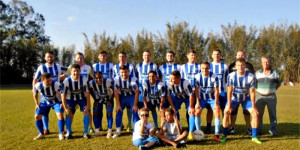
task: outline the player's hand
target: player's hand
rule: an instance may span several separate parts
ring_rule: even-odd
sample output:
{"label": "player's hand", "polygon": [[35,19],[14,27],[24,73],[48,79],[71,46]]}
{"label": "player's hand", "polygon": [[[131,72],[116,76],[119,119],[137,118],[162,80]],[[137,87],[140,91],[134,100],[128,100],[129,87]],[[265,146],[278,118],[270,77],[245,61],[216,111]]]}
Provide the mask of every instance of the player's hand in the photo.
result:
{"label": "player's hand", "polygon": [[121,111],[122,111],[121,106],[120,105],[116,105],[116,112]]}
{"label": "player's hand", "polygon": [[252,112],[253,113],[257,115],[259,115],[259,113],[256,107],[251,108],[253,109]]}
{"label": "player's hand", "polygon": [[224,112],[224,113],[229,114],[233,111],[232,110],[229,106],[226,106]]}
{"label": "player's hand", "polygon": [[217,103],[215,103],[215,108],[216,110],[220,110],[220,105]]}
{"label": "player's hand", "polygon": [[66,110],[65,111],[67,115],[71,113],[71,109],[68,107],[64,109]]}
{"label": "player's hand", "polygon": [[138,111],[138,108],[135,104],[132,109],[135,113],[136,112]]}
{"label": "player's hand", "polygon": [[164,114],[165,109],[162,107],[160,107],[160,113],[163,114]]}
{"label": "player's hand", "polygon": [[191,107],[188,112],[190,116],[194,115],[195,113],[195,108],[193,108]]}
{"label": "player's hand", "polygon": [[90,111],[90,106],[85,106],[84,108],[84,112],[87,113]]}
{"label": "player's hand", "polygon": [[35,107],[36,111],[38,109],[40,109],[39,105],[36,105]]}
{"label": "player's hand", "polygon": [[196,111],[197,109],[201,109],[200,103],[197,102],[195,106]]}
{"label": "player's hand", "polygon": [[177,113],[177,111],[174,107],[172,108],[174,112],[174,115],[178,114]]}

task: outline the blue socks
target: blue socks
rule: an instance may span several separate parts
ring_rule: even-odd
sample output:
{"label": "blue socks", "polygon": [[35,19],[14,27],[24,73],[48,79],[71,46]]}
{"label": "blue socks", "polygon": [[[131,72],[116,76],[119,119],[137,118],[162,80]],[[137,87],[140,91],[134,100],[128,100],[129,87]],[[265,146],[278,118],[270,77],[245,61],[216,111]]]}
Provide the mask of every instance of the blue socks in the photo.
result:
{"label": "blue socks", "polygon": [[154,123],[156,129],[157,127],[158,129],[158,123],[157,116],[157,112],[155,111],[151,111]]}
{"label": "blue socks", "polygon": [[58,120],[58,124],[59,134],[61,134],[63,132],[64,128],[64,119],[60,120]]}
{"label": "blue socks", "polygon": [[45,130],[49,130],[49,119],[48,114],[47,116],[43,116],[42,119],[43,125]]}
{"label": "blue socks", "polygon": [[112,114],[113,116],[112,112],[110,116],[108,114],[107,117],[108,125],[108,129],[112,129],[113,122],[113,118]]}
{"label": "blue socks", "polygon": [[195,116],[189,116],[189,121],[188,119],[189,123],[189,132],[193,132],[195,127]]}
{"label": "blue socks", "polygon": [[72,121],[71,117],[68,117],[67,115],[66,120],[66,126],[67,132],[68,134],[72,134],[72,128],[71,127]]}
{"label": "blue socks", "polygon": [[44,134],[43,131],[43,124],[42,120],[36,120],[35,123],[37,128],[39,132],[39,133],[43,135]]}
{"label": "blue socks", "polygon": [[252,128],[252,138],[258,137],[257,136],[257,128]]}
{"label": "blue socks", "polygon": [[196,130],[201,130],[201,118],[199,117],[195,117]]}
{"label": "blue socks", "polygon": [[121,127],[122,123],[123,111],[118,111],[116,117],[116,127],[119,128]]}
{"label": "blue socks", "polygon": [[207,127],[206,127],[209,131],[211,128],[211,123],[207,123]]}
{"label": "blue socks", "polygon": [[100,127],[100,119],[98,115],[93,115],[93,119],[94,125],[96,129]]}
{"label": "blue socks", "polygon": [[223,135],[226,136],[227,136],[227,134],[228,126],[227,128],[223,127]]}
{"label": "blue socks", "polygon": [[133,124],[132,123],[132,110],[129,108],[125,109],[127,110],[128,124],[129,125]]}
{"label": "blue socks", "polygon": [[83,119],[84,127],[84,133],[87,133],[88,132],[89,122],[90,118],[89,120],[89,115],[84,115]]}
{"label": "blue socks", "polygon": [[220,118],[215,118],[215,135],[219,135],[220,131],[219,132],[220,128]]}

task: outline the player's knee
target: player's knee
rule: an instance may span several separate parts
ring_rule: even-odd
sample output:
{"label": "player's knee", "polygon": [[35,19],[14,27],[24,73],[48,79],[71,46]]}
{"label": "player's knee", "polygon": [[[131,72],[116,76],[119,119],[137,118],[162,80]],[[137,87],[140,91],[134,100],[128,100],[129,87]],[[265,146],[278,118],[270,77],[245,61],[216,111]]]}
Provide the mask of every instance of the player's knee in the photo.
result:
{"label": "player's knee", "polygon": [[198,108],[195,112],[195,116],[199,117],[200,115],[201,117],[201,110],[199,109]]}
{"label": "player's knee", "polygon": [[35,115],[35,120],[41,120],[42,119],[42,115]]}
{"label": "player's knee", "polygon": [[64,113],[57,113],[57,117],[59,121],[60,120],[64,119],[63,114]]}
{"label": "player's knee", "polygon": [[243,110],[243,114],[246,115],[250,115],[250,112],[247,110]]}

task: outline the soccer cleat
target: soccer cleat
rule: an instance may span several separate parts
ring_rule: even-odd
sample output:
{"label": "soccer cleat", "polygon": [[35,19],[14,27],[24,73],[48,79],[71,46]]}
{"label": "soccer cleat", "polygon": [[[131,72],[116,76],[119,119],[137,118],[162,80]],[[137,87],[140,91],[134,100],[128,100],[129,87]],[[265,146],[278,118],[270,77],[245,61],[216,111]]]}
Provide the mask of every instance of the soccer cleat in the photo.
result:
{"label": "soccer cleat", "polygon": [[33,139],[34,140],[39,140],[44,138],[44,135],[40,134]]}
{"label": "soccer cleat", "polygon": [[206,128],[204,132],[206,134],[210,134],[211,133],[211,129]]}
{"label": "soccer cleat", "polygon": [[44,135],[49,135],[50,133],[50,131],[48,130],[44,130]]}
{"label": "soccer cleat", "polygon": [[193,135],[193,133],[189,133],[187,139],[189,141],[193,141],[194,140]]}
{"label": "soccer cleat", "polygon": [[214,135],[214,140],[216,141],[220,141],[220,136],[218,135]]}
{"label": "soccer cleat", "polygon": [[112,138],[116,138],[120,136],[121,133],[119,132],[115,132],[115,133],[112,137]]}
{"label": "soccer cleat", "polygon": [[110,128],[107,132],[107,136],[108,140],[110,138],[112,138],[112,132]]}
{"label": "soccer cleat", "polygon": [[250,128],[248,128],[246,132],[247,135],[252,135],[252,129]]}
{"label": "soccer cleat", "polygon": [[64,140],[64,138],[63,134],[59,134],[59,136],[58,134],[59,140]]}
{"label": "soccer cleat", "polygon": [[84,133],[83,136],[83,138],[88,139],[91,137],[87,134],[89,133]]}
{"label": "soccer cleat", "polygon": [[91,127],[90,129],[89,127],[89,132],[92,133],[94,133],[94,129]]}
{"label": "soccer cleat", "polygon": [[127,128],[127,132],[131,132],[132,130],[132,125],[128,125]]}
{"label": "soccer cleat", "polygon": [[221,143],[222,141],[222,143],[227,141],[227,136],[224,136],[224,134],[220,140]]}
{"label": "soccer cleat", "polygon": [[270,129],[269,132],[271,135],[272,136],[278,136],[278,135],[276,132],[272,132]]}
{"label": "soccer cleat", "polygon": [[68,132],[65,136],[65,139],[68,140],[72,139],[73,138],[72,134],[68,134]]}
{"label": "soccer cleat", "polygon": [[233,135],[237,134],[236,133],[234,128],[230,128],[228,131],[228,134]]}
{"label": "soccer cleat", "polygon": [[262,144],[262,140],[261,142],[257,137],[253,138],[250,140],[258,144]]}

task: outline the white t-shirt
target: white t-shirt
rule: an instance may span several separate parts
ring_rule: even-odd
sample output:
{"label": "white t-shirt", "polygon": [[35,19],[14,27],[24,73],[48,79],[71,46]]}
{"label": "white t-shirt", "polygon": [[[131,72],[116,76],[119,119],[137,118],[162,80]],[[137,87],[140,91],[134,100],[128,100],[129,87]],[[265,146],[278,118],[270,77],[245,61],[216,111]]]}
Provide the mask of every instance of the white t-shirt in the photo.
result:
{"label": "white t-shirt", "polygon": [[[178,136],[179,135],[178,132],[175,121],[172,123],[171,123],[167,121],[166,121],[163,126],[163,129],[166,130],[166,136]],[[182,128],[180,123],[179,122],[180,130]]]}
{"label": "white t-shirt", "polygon": [[135,123],[134,133],[133,131],[133,136],[132,140],[135,141],[133,140],[144,138],[148,138],[149,136],[149,132],[151,128],[153,128],[152,124],[149,122],[148,122],[144,125],[145,129],[143,133],[141,133],[139,132],[142,127],[141,126],[142,120],[140,120]]}

